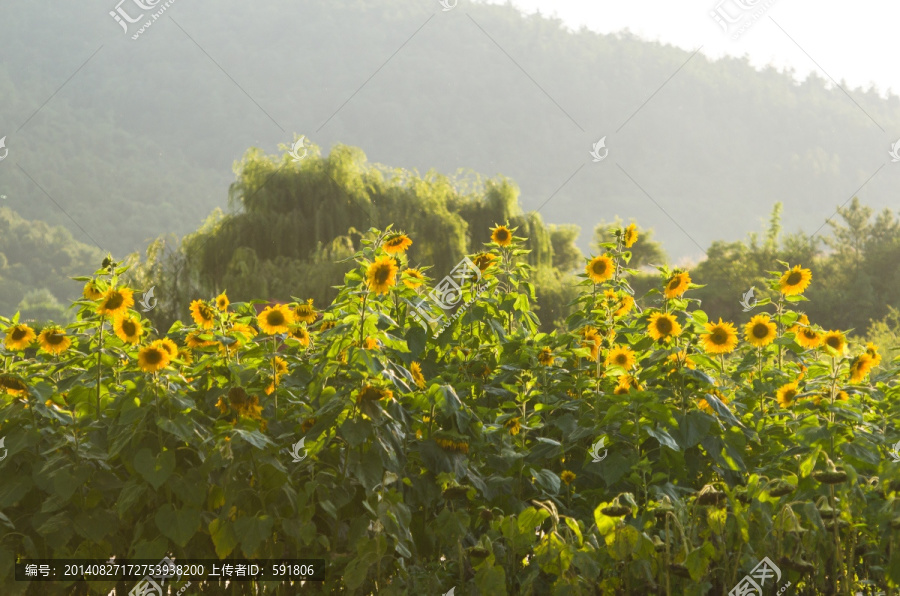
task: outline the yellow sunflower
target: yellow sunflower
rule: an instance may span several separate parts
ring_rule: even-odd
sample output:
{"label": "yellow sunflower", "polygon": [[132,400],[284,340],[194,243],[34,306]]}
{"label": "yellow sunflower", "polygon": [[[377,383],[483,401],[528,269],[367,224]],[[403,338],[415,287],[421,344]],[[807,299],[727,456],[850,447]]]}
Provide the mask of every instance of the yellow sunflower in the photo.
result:
{"label": "yellow sunflower", "polygon": [[174,341],[168,338],[162,338],[154,341],[149,344],[152,347],[160,348],[166,352],[170,359],[175,358],[178,353],[178,346]]}
{"label": "yellow sunflower", "polygon": [[834,355],[842,355],[846,348],[846,340],[842,332],[834,330],[831,330],[824,334],[822,341],[822,346],[830,353]]}
{"label": "yellow sunflower", "polygon": [[681,333],[682,329],[680,325],[672,314],[658,312],[651,315],[648,327],[648,334],[655,340],[667,340],[668,338],[677,336]]}
{"label": "yellow sunflower", "polygon": [[631,295],[626,293],[622,293],[619,297],[619,305],[617,309],[613,313],[615,317],[621,317],[628,313],[633,308],[634,304],[634,300]]}
{"label": "yellow sunflower", "polygon": [[690,369],[696,369],[696,364],[694,362],[684,349],[676,353],[671,354],[667,357],[667,361],[675,367],[669,370],[670,374],[676,373],[679,367],[684,367]]}
{"label": "yellow sunflower", "polygon": [[257,323],[262,332],[271,335],[289,332],[292,325],[294,325],[294,314],[287,305],[281,304],[267,307],[257,316]]}
{"label": "yellow sunflower", "polygon": [[380,388],[369,385],[365,385],[360,391],[357,396],[357,403],[382,400],[382,399],[389,400],[393,398],[392,390]]}
{"label": "yellow sunflower", "polygon": [[28,393],[28,386],[21,380],[10,375],[4,375],[0,374],[0,394],[5,393],[15,396]]}
{"label": "yellow sunflower", "polygon": [[234,323],[231,327],[231,333],[239,335],[238,342],[242,344],[251,339],[257,336],[257,332],[252,326],[242,323]]}
{"label": "yellow sunflower", "polygon": [[812,276],[810,269],[803,269],[798,265],[784,273],[780,279],[780,290],[783,295],[788,296],[802,294],[810,284]]}
{"label": "yellow sunflower", "polygon": [[619,395],[628,393],[630,389],[633,389],[641,392],[642,388],[636,377],[630,374],[620,376],[613,394]]}
{"label": "yellow sunflower", "polygon": [[570,485],[576,479],[577,475],[573,472],[569,470],[563,470],[560,475],[560,479],[567,485]]}
{"label": "yellow sunflower", "polygon": [[296,322],[302,322],[307,324],[311,324],[315,322],[317,318],[317,314],[313,306],[313,299],[309,299],[306,303],[299,304],[293,310]]}
{"label": "yellow sunflower", "polygon": [[160,346],[151,344],[141,349],[138,355],[138,364],[142,371],[147,372],[156,372],[168,366],[170,362],[170,357],[168,351],[164,348]]}
{"label": "yellow sunflower", "polygon": [[128,344],[137,344],[144,330],[139,318],[129,315],[117,317],[114,321],[113,328],[116,335],[124,342]]}
{"label": "yellow sunflower", "polygon": [[614,274],[615,267],[611,259],[605,255],[601,255],[595,257],[590,260],[585,269],[587,276],[596,284],[602,283],[611,278]]}
{"label": "yellow sunflower", "polygon": [[35,340],[36,334],[32,328],[25,324],[18,324],[6,330],[6,336],[4,340],[4,344],[8,350],[24,350]]}
{"label": "yellow sunflower", "polygon": [[639,234],[637,230],[636,224],[632,223],[625,229],[623,239],[625,248],[629,248],[634,245],[639,238]]}
{"label": "yellow sunflower", "polygon": [[412,376],[413,380],[418,388],[421,389],[425,387],[426,383],[422,370],[420,363],[416,361],[413,361],[410,366],[410,372]]}
{"label": "yellow sunflower", "polygon": [[365,338],[364,343],[364,349],[369,350],[373,350],[378,348],[379,344],[377,338],[370,336]]}
{"label": "yellow sunflower", "polygon": [[738,336],[737,331],[733,324],[729,322],[723,322],[720,316],[718,323],[705,323],[706,334],[701,334],[700,340],[702,349],[709,354],[724,354],[729,353],[735,349],[738,343]]}
{"label": "yellow sunflower", "polygon": [[853,360],[850,365],[850,380],[855,383],[863,380],[867,376],[874,366],[874,359],[867,353],[862,353]]}
{"label": "yellow sunflower", "polygon": [[609,352],[606,359],[606,364],[609,366],[614,365],[619,366],[627,370],[632,368],[635,364],[636,361],[635,354],[632,350],[625,346],[614,346]]}
{"label": "yellow sunflower", "polygon": [[777,390],[777,401],[782,408],[787,408],[793,404],[798,394],[800,393],[797,382],[792,382],[784,385]]}
{"label": "yellow sunflower", "polygon": [[668,299],[679,297],[686,292],[691,282],[691,279],[688,272],[680,272],[673,275],[667,282],[665,288],[665,295]]}
{"label": "yellow sunflower", "polygon": [[872,368],[877,367],[881,362],[881,356],[878,352],[878,348],[874,343],[868,342],[866,345],[866,352],[872,359]]}
{"label": "yellow sunflower", "polygon": [[230,303],[225,291],[224,291],[215,298],[215,306],[218,310],[222,312],[226,311]]}
{"label": "yellow sunflower", "polygon": [[491,241],[502,247],[505,247],[510,245],[512,241],[512,232],[505,226],[497,226],[492,228]]}
{"label": "yellow sunflower", "polygon": [[288,365],[286,360],[279,356],[276,356],[273,361],[274,370],[277,377],[282,376],[288,372]]}
{"label": "yellow sunflower", "polygon": [[190,350],[186,349],[179,349],[176,355],[176,358],[182,361],[186,364],[191,364],[193,361],[193,357]]}
{"label": "yellow sunflower", "polygon": [[590,349],[590,354],[589,359],[596,362],[599,356],[599,351],[602,339],[598,333],[597,329],[591,326],[587,326],[581,332],[583,337],[582,346]]}
{"label": "yellow sunflower", "polygon": [[791,332],[797,334],[802,329],[809,326],[810,322],[806,314],[801,314],[795,323],[791,327],[787,329],[787,332]]}
{"label": "yellow sunflower", "polygon": [[394,233],[387,237],[384,242],[383,245],[384,250],[389,254],[393,254],[406,251],[412,245],[412,240],[404,234],[400,233]]}
{"label": "yellow sunflower", "polygon": [[299,325],[292,328],[290,333],[293,338],[299,341],[301,345],[305,346],[309,346],[311,338],[309,331],[303,325]]}
{"label": "yellow sunflower", "polygon": [[421,286],[425,281],[425,277],[418,269],[410,268],[403,271],[403,282],[405,286],[411,289],[415,289]]}
{"label": "yellow sunflower", "polygon": [[497,257],[491,253],[483,253],[485,252],[477,254],[473,259],[473,263],[481,270],[479,271],[485,272],[497,259]]}
{"label": "yellow sunflower", "polygon": [[820,346],[823,340],[823,336],[811,327],[801,327],[796,333],[796,340],[801,347],[808,349],[814,349]]}
{"label": "yellow sunflower", "polygon": [[551,366],[554,362],[555,358],[551,349],[547,347],[541,349],[538,355],[538,360],[542,365],[547,366]]}
{"label": "yellow sunflower", "polygon": [[760,348],[772,343],[776,337],[777,327],[776,323],[772,322],[768,315],[762,314],[751,318],[750,322],[745,325],[744,332],[745,340],[754,346]]}
{"label": "yellow sunflower", "polygon": [[204,301],[199,299],[193,301],[190,306],[190,311],[195,324],[202,329],[209,329],[213,328],[215,321],[215,314],[212,307]]}
{"label": "yellow sunflower", "polygon": [[66,336],[65,331],[60,327],[54,325],[43,330],[38,337],[38,342],[42,351],[52,354],[59,354],[68,349],[71,344],[71,340]]}
{"label": "yellow sunflower", "polygon": [[370,290],[378,294],[384,294],[388,293],[390,287],[395,286],[398,268],[394,260],[390,257],[385,256],[377,259],[367,267],[366,282]]}
{"label": "yellow sunflower", "polygon": [[516,417],[517,418],[512,418],[506,421],[504,425],[509,431],[510,435],[515,435],[519,434],[521,428],[520,419]]}
{"label": "yellow sunflower", "polygon": [[89,280],[85,285],[83,289],[83,295],[85,299],[90,300],[97,300],[104,296],[104,292],[100,290],[100,286],[96,280]]}
{"label": "yellow sunflower", "polygon": [[97,312],[102,315],[108,315],[114,317],[125,314],[127,310],[134,305],[133,292],[127,288],[110,288],[102,297],[100,304],[98,306]]}

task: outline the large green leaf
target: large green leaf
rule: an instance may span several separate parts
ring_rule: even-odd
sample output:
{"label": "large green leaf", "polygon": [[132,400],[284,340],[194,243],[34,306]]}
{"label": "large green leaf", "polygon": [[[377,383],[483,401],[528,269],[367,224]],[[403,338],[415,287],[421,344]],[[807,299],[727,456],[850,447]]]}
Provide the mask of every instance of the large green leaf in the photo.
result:
{"label": "large green leaf", "polygon": [[162,534],[169,538],[179,546],[184,547],[196,532],[200,525],[201,513],[198,509],[187,508],[183,509],[176,509],[170,504],[165,504],[159,508],[154,518],[156,526]]}
{"label": "large green leaf", "polygon": [[253,557],[257,552],[261,544],[271,537],[274,523],[274,518],[268,515],[264,515],[257,517],[244,517],[237,519],[234,523],[234,531],[240,538],[240,542],[242,551],[246,557]]}
{"label": "large green leaf", "polygon": [[136,453],[133,462],[135,470],[156,490],[172,475],[176,465],[176,458],[174,452],[170,451],[163,451],[154,457],[149,448],[143,448]]}

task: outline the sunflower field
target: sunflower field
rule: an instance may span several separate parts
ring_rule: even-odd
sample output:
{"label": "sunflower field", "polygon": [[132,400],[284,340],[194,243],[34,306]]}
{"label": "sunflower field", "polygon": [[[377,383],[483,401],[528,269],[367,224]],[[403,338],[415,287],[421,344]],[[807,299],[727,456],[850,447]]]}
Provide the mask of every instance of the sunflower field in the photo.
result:
{"label": "sunflower field", "polygon": [[[856,344],[847,330],[822,329],[801,312],[812,274],[798,264],[774,263],[769,285],[776,299],[759,301],[743,321],[711,321],[699,306],[689,272],[660,267],[658,288],[635,298],[629,265],[637,228],[620,228],[586,264],[566,330],[541,334],[523,242],[513,227],[496,226],[482,253],[468,256],[475,278],[460,283],[450,324],[431,323],[416,310],[444,273],[410,268],[405,252],[414,240],[397,231],[370,229],[353,258],[334,302],[326,307],[297,296],[294,303],[230,302],[226,294],[196,298],[187,319],[157,330],[137,310],[125,267],[109,259],[85,283],[75,322],[64,327],[0,317],[0,431],[9,454],[0,463],[0,584],[5,594],[127,594],[126,583],[32,583],[14,581],[12,561],[42,558],[325,558],[327,579],[299,586],[276,582],[195,583],[189,593],[232,594],[509,594],[727,594],[766,558],[779,572],[764,579],[765,594],[897,594],[900,583],[900,457],[891,445],[900,441],[900,360],[883,359],[878,346]],[[308,457],[296,464],[288,450],[302,438]]]}

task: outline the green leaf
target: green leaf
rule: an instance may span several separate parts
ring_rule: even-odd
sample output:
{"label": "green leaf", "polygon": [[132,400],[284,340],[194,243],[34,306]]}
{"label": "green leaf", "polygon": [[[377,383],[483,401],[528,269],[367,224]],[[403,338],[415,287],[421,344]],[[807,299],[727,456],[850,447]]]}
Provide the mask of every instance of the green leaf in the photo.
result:
{"label": "green leaf", "polygon": [[181,547],[184,547],[196,532],[200,525],[200,510],[189,508],[177,510],[170,504],[164,504],[157,512],[155,516],[155,523],[160,532]]}
{"label": "green leaf", "polygon": [[128,479],[120,492],[116,502],[116,508],[120,518],[124,518],[133,505],[137,502],[147,489],[147,485],[135,477]]}
{"label": "green leaf", "polygon": [[706,572],[711,559],[715,553],[715,549],[712,544],[708,542],[704,542],[702,546],[691,551],[688,555],[684,563],[694,581],[699,581]]}
{"label": "green leaf", "polygon": [[813,450],[801,463],[799,469],[799,476],[804,478],[809,477],[815,467],[821,448],[820,446],[816,446]]}
{"label": "green leaf", "polygon": [[661,445],[664,445],[675,451],[681,451],[681,449],[673,438],[663,429],[654,429],[647,427],[644,430],[651,436],[657,439]]}
{"label": "green leaf", "polygon": [[552,471],[545,469],[538,471],[530,469],[531,474],[536,480],[538,485],[540,486],[550,494],[555,496],[559,491],[561,479]]}
{"label": "green leaf", "polygon": [[135,456],[133,462],[135,470],[156,490],[170,477],[174,470],[176,465],[176,458],[173,451],[164,451],[160,453],[154,458],[149,448],[143,448]]}
{"label": "green leaf", "polygon": [[208,529],[217,555],[220,559],[224,559],[231,554],[238,542],[232,523],[230,521],[222,519],[215,519],[209,524]]}

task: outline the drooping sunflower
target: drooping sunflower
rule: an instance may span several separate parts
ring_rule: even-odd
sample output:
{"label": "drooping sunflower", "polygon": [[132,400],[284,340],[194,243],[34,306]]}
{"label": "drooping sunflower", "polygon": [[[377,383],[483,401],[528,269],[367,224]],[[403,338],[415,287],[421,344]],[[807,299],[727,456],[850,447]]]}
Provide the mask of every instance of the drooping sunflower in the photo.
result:
{"label": "drooping sunflower", "polygon": [[789,408],[794,402],[798,394],[800,393],[797,382],[792,382],[784,385],[778,389],[776,394],[779,405],[783,408]]}
{"label": "drooping sunflower", "polygon": [[515,417],[505,421],[504,425],[512,436],[519,434],[521,428],[520,419],[521,418]]}
{"label": "drooping sunflower", "polygon": [[138,365],[143,372],[156,372],[168,366],[170,362],[170,357],[168,351],[164,348],[160,346],[151,344],[142,348],[138,354]]}
{"label": "drooping sunflower", "polygon": [[403,271],[403,282],[405,286],[411,289],[416,289],[425,283],[425,277],[418,269],[410,268]]}
{"label": "drooping sunflower", "polygon": [[395,233],[388,236],[383,243],[384,250],[389,254],[404,252],[411,246],[412,241],[409,237],[402,233]]}
{"label": "drooping sunflower", "polygon": [[83,289],[83,295],[85,299],[90,300],[99,300],[105,293],[101,291],[99,283],[95,280],[89,280],[85,285]]}
{"label": "drooping sunflower", "polygon": [[631,388],[637,391],[641,391],[642,387],[639,383],[637,378],[630,374],[620,376],[613,394],[619,395],[628,393]]}
{"label": "drooping sunflower", "polygon": [[26,394],[28,393],[28,386],[21,380],[13,376],[0,374],[0,394],[6,393],[15,396]]}
{"label": "drooping sunflower", "polygon": [[590,260],[585,269],[587,276],[596,284],[602,283],[610,279],[614,275],[615,267],[611,259],[605,255],[599,255]]}
{"label": "drooping sunflower", "polygon": [[134,305],[133,292],[127,288],[110,288],[102,297],[97,309],[98,314],[116,317],[125,314],[127,310]]}
{"label": "drooping sunflower", "polygon": [[215,297],[215,308],[222,312],[226,311],[230,303],[225,291]]}
{"label": "drooping sunflower", "polygon": [[780,290],[783,295],[788,296],[802,294],[810,284],[812,276],[810,269],[804,269],[798,265],[784,273],[780,279]]}
{"label": "drooping sunflower", "polygon": [[57,355],[63,352],[69,348],[71,344],[71,339],[65,335],[65,331],[60,327],[56,326],[52,326],[44,329],[37,338],[42,351],[52,354]]}
{"label": "drooping sunflower", "polygon": [[172,340],[168,338],[162,338],[154,341],[150,343],[150,346],[159,348],[167,352],[170,360],[176,357],[178,353],[178,347],[176,343]]}
{"label": "drooping sunflower", "polygon": [[570,485],[576,479],[577,475],[573,472],[569,470],[563,470],[560,475],[560,480],[566,484],[566,485]]}
{"label": "drooping sunflower", "polygon": [[617,345],[610,349],[606,359],[606,365],[612,365],[619,366],[627,370],[632,368],[635,364],[636,360],[635,353],[626,346]]}
{"label": "drooping sunflower", "polygon": [[821,345],[823,338],[821,334],[811,327],[800,327],[796,333],[796,340],[801,347],[808,349],[815,349]]}
{"label": "drooping sunflower", "polygon": [[286,360],[280,356],[276,356],[273,361],[273,366],[276,376],[282,376],[288,372],[288,365]]}
{"label": "drooping sunflower", "polygon": [[668,279],[665,288],[665,296],[670,299],[679,297],[686,292],[691,282],[691,279],[688,272],[678,272]]}
{"label": "drooping sunflower", "polygon": [[538,359],[539,363],[545,366],[551,366],[554,362],[555,358],[552,351],[549,347],[545,347],[541,349],[538,355]]}
{"label": "drooping sunflower", "polygon": [[195,324],[202,329],[209,329],[213,328],[215,321],[215,314],[213,308],[206,302],[200,299],[192,301],[190,307],[190,311]]}
{"label": "drooping sunflower", "polygon": [[416,361],[413,361],[410,366],[410,372],[412,376],[414,382],[419,389],[423,389],[426,385],[426,381],[424,377],[420,363]]}
{"label": "drooping sunflower", "polygon": [[735,326],[729,322],[724,322],[720,316],[718,323],[705,323],[706,334],[700,334],[701,346],[704,351],[710,354],[725,354],[729,353],[735,349],[738,343],[738,335]]}
{"label": "drooping sunflower", "polygon": [[388,293],[390,287],[395,286],[398,269],[396,262],[390,257],[385,256],[377,259],[367,267],[366,282],[370,290],[378,294],[384,294]]}
{"label": "drooping sunflower", "polygon": [[583,339],[582,346],[590,349],[590,354],[589,359],[592,361],[597,361],[602,340],[597,329],[591,326],[586,326],[581,332]]}
{"label": "drooping sunflower", "polygon": [[636,224],[632,223],[624,230],[623,240],[625,248],[629,248],[635,244],[639,237],[639,234],[637,230]]}
{"label": "drooping sunflower", "polygon": [[138,343],[144,330],[142,325],[139,319],[130,315],[117,317],[114,322],[113,327],[115,334],[125,343],[134,345]]}
{"label": "drooping sunflower", "polygon": [[776,323],[771,321],[768,315],[762,314],[751,318],[750,322],[745,325],[744,330],[744,339],[754,346],[759,348],[764,347],[773,342],[776,337],[777,331],[777,327]]}
{"label": "drooping sunflower", "polygon": [[512,241],[512,232],[505,226],[499,225],[494,228],[492,228],[491,241],[502,247],[505,247],[510,245]]}
{"label": "drooping sunflower", "polygon": [[6,336],[4,340],[4,344],[8,350],[24,350],[35,340],[36,334],[32,328],[25,324],[18,324],[6,330]]}
{"label": "drooping sunflower", "polygon": [[305,303],[298,304],[293,310],[296,321],[305,323],[308,325],[314,323],[317,318],[317,314],[313,306],[313,299],[310,299]]}
{"label": "drooping sunflower", "polygon": [[268,306],[257,316],[257,324],[263,333],[272,335],[290,332],[290,328],[294,323],[294,314],[287,305],[279,304],[280,305]]}
{"label": "drooping sunflower", "polygon": [[613,313],[615,317],[621,317],[628,313],[633,308],[634,304],[634,299],[630,294],[626,293],[621,293],[619,300],[619,305],[617,309]]}
{"label": "drooping sunflower", "polygon": [[877,367],[881,362],[881,356],[878,352],[877,346],[871,342],[866,343],[866,352],[872,359],[872,368]]}
{"label": "drooping sunflower", "polygon": [[370,385],[365,385],[359,392],[357,396],[357,403],[360,403],[368,401],[376,401],[384,399],[389,400],[394,396],[391,390],[377,387]]}
{"label": "drooping sunflower", "polygon": [[842,355],[846,348],[846,340],[842,332],[835,330],[831,330],[824,334],[822,341],[822,346],[830,353],[834,355]]}
{"label": "drooping sunflower", "polygon": [[850,380],[855,383],[862,381],[867,376],[874,366],[872,358],[866,351],[855,358],[851,362],[849,370],[850,374]]}
{"label": "drooping sunflower", "polygon": [[683,329],[672,314],[658,312],[651,315],[648,327],[648,334],[655,340],[667,340],[668,338],[678,336]]}
{"label": "drooping sunflower", "polygon": [[497,259],[497,257],[491,253],[482,252],[476,255],[473,259],[474,264],[479,268],[481,272],[485,272]]}
{"label": "drooping sunflower", "polygon": [[290,333],[293,338],[299,341],[301,345],[305,346],[309,346],[311,338],[310,334],[306,327],[301,325],[297,325],[292,328]]}

